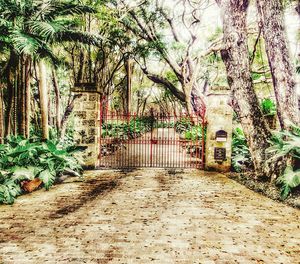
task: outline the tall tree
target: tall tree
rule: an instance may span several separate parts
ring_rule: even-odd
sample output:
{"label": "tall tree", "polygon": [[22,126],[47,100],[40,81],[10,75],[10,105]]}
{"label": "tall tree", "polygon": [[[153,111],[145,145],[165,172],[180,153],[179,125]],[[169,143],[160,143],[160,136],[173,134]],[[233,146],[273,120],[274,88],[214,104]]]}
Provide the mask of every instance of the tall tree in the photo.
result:
{"label": "tall tree", "polygon": [[47,78],[46,80],[47,73],[45,64],[41,59],[38,64],[38,69],[39,82],[38,82],[40,105],[41,113],[42,133],[42,138],[44,139],[48,139],[49,137],[49,129],[48,118],[49,113],[48,104],[48,95]]}
{"label": "tall tree", "polygon": [[266,1],[262,0],[256,0],[259,17],[260,25],[261,26],[265,43],[268,60],[271,71],[273,83],[277,104],[277,112],[280,123],[282,129],[288,129],[290,122],[297,124],[299,123],[299,119],[298,100],[294,67],[289,52],[284,22],[284,10],[283,1],[279,0]]}
{"label": "tall tree", "polygon": [[269,145],[268,140],[270,139],[271,135],[259,106],[259,102],[254,90],[250,70],[250,61],[247,42],[247,26],[246,24],[247,10],[249,4],[249,0],[238,0],[234,1],[228,0],[216,0],[222,10],[222,14],[224,37],[224,48],[221,52],[222,58],[225,63],[229,85],[230,85],[235,103],[237,113],[246,136],[257,175],[263,175],[265,172],[264,168],[265,158],[265,151]]}
{"label": "tall tree", "polygon": [[[201,61],[202,54],[199,53],[199,45],[200,35],[198,31],[202,12],[208,2],[201,0],[192,1],[188,0],[179,0],[171,10],[166,2],[161,0],[153,1],[146,0],[141,5],[140,1],[131,1],[122,0],[120,1],[111,1],[114,3],[118,18],[126,31],[130,32],[132,39],[133,52],[145,75],[153,82],[160,85],[171,92],[175,97],[184,104],[189,114],[195,111],[199,112],[200,108],[205,108],[205,103],[202,95],[199,81],[200,77]],[[158,72],[161,67],[156,67],[156,71],[149,66],[149,56],[156,57],[159,61],[167,66],[168,70]],[[124,14],[124,10],[128,11]]]}
{"label": "tall tree", "polygon": [[7,58],[7,62],[0,76],[1,80],[7,83],[7,103],[5,119],[5,135],[9,135],[12,132],[26,136],[29,136],[30,109],[30,86],[32,77],[31,74],[33,61],[49,57],[55,64],[58,60],[54,54],[53,44],[67,41],[68,42],[79,42],[97,45],[99,38],[90,34],[78,31],[77,25],[73,19],[74,15],[86,13],[93,13],[94,9],[80,4],[76,1],[63,1],[49,0],[45,1],[33,0],[16,1],[14,0],[0,0],[0,41],[1,51],[5,50],[5,54]]}

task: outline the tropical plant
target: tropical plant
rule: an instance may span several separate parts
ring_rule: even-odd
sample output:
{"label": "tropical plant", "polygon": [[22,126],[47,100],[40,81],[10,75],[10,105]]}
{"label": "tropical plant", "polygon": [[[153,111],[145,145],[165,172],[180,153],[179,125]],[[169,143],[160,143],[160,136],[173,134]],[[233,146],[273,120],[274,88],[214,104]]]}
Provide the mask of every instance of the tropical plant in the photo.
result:
{"label": "tropical plant", "polygon": [[286,199],[293,189],[299,186],[300,186],[300,170],[293,171],[295,170],[290,166],[288,166],[285,170],[283,174],[277,179],[277,183],[281,185],[281,197],[282,199]]}
{"label": "tropical plant", "polygon": [[300,185],[300,171],[295,169],[295,163],[300,160],[300,127],[291,124],[291,129],[288,131],[283,131],[275,133],[272,138],[270,142],[271,146],[267,150],[267,152],[270,156],[270,161],[282,158],[288,157],[292,157],[291,164],[286,169],[282,175],[277,179],[277,183],[281,185],[281,198],[286,199],[289,194],[292,190]]}
{"label": "tropical plant", "polygon": [[300,127],[293,125],[291,125],[291,129],[288,131],[283,131],[274,133],[272,138],[270,141],[271,146],[267,149],[267,153],[271,156],[270,159],[276,159],[288,156],[289,155],[295,158],[296,159],[300,159]]}
{"label": "tropical plant", "polygon": [[35,141],[29,140],[22,137],[10,137],[6,144],[0,145],[0,167],[1,171],[0,178],[0,203],[12,203],[15,197],[22,193],[21,184],[24,181],[31,181],[38,177],[42,181],[45,188],[47,190],[52,186],[55,181],[61,174],[66,173],[80,177],[82,169],[78,161],[73,154],[79,150],[75,147],[71,147],[64,148],[58,144],[50,140],[45,142]]}
{"label": "tropical plant", "polygon": [[262,111],[265,116],[275,116],[276,114],[276,105],[273,100],[269,98],[266,98],[261,101],[261,107]]}
{"label": "tropical plant", "polygon": [[138,137],[147,132],[151,130],[151,117],[145,117],[141,118],[131,118],[128,123],[123,121],[119,122],[107,122],[102,125],[102,137],[104,137],[119,138],[124,140],[131,139]]}
{"label": "tropical plant", "polygon": [[233,131],[232,148],[232,165],[233,169],[237,172],[241,172],[243,169],[252,165],[251,156],[247,143],[247,141],[243,132],[241,128],[237,128]]}
{"label": "tropical plant", "polygon": [[[39,83],[40,106],[42,114],[41,118],[43,124],[42,128],[44,137],[48,137],[47,128],[47,124],[48,120],[47,115],[48,110],[44,94],[47,94],[45,90],[45,68],[41,59],[48,59],[57,66],[59,59],[55,54],[56,44],[63,42],[77,42],[97,45],[102,39],[98,36],[94,35],[78,30],[81,22],[74,16],[78,15],[96,12],[93,8],[79,3],[79,1],[67,0],[63,1],[53,0],[42,1],[38,0],[25,0],[21,1],[9,0],[0,0],[0,47],[1,52],[6,58],[1,75],[1,80],[7,84],[7,104],[5,124],[6,130],[5,135],[11,134],[10,128],[13,128],[14,134],[20,134],[29,137],[29,112],[30,103],[26,102],[30,96],[30,87],[33,73],[32,69],[34,64],[39,60]],[[18,119],[12,117],[14,113],[19,113]],[[18,104],[13,104],[14,100]],[[20,72],[25,73],[24,76]]]}

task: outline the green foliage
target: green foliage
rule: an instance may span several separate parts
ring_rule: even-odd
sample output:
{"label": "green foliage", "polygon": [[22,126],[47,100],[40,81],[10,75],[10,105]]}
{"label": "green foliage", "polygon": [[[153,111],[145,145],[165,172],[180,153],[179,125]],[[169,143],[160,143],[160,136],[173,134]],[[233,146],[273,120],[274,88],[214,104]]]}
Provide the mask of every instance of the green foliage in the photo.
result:
{"label": "green foliage", "polygon": [[184,135],[186,140],[197,141],[201,140],[202,138],[202,127],[200,126],[192,126],[190,130],[186,131]]}
{"label": "green foliage", "polygon": [[[276,132],[270,141],[271,145],[267,150],[267,152],[270,156],[270,161],[271,161],[286,157],[292,157],[295,161],[300,159],[300,127],[293,125],[292,124],[289,131]],[[292,190],[300,185],[300,170],[294,170],[293,165],[288,167],[287,167],[283,174],[277,179],[277,183],[281,185],[281,195],[282,199],[286,199]]]}
{"label": "green foliage", "polygon": [[46,190],[50,190],[49,189],[53,184],[55,180],[56,176],[55,178],[55,174],[52,170],[52,173],[49,169],[45,169],[47,170],[43,170],[39,175],[40,180],[41,179],[44,184]]}
{"label": "green foliage", "polygon": [[177,133],[181,134],[191,129],[192,127],[192,123],[191,119],[187,117],[188,118],[183,118],[179,120],[175,123],[175,128]]}
{"label": "green foliage", "polygon": [[135,118],[131,118],[128,123],[123,121],[121,122],[108,122],[103,124],[102,127],[102,137],[104,137],[119,138],[124,140],[131,139],[141,136],[142,134],[147,132],[151,130],[151,124],[154,120],[150,117],[137,118],[139,117]]}
{"label": "green foliage", "polygon": [[19,137],[10,137],[5,144],[0,145],[0,168],[1,172],[0,177],[0,203],[13,203],[15,197],[22,193],[21,182],[28,181],[39,178],[43,181],[44,187],[48,190],[59,176],[64,173],[72,174],[78,176],[79,176],[82,169],[77,160],[73,154],[79,149],[71,146],[64,148],[58,144],[52,141],[43,142],[30,140]]}
{"label": "green foliage", "polygon": [[265,116],[272,116],[276,115],[276,105],[272,99],[268,98],[264,99],[263,99],[261,103],[261,107],[262,111]]}
{"label": "green foliage", "polygon": [[294,171],[292,167],[290,166],[288,167],[287,167],[283,174],[277,179],[277,183],[281,185],[281,197],[282,199],[286,199],[293,189],[299,186],[300,186],[300,170],[298,170]]}
{"label": "green foliage", "polygon": [[280,158],[289,155],[295,158],[296,159],[300,159],[300,128],[294,125],[292,125],[289,131],[285,131],[277,132],[275,133],[270,141],[271,145],[268,149],[267,152],[271,157],[271,159],[275,160]]}
{"label": "green foliage", "polygon": [[96,45],[100,41],[98,36],[92,36],[78,30],[75,25],[74,20],[70,19],[72,16],[96,12],[93,8],[83,5],[76,1],[71,1],[67,0],[61,1],[51,0],[44,4],[38,0],[25,0],[21,1],[9,0],[0,0],[0,44],[18,55],[29,55],[38,58],[42,58],[47,57],[57,63],[57,60],[52,52],[51,45],[56,42],[63,41],[76,41]]}
{"label": "green foliage", "polygon": [[1,173],[0,171],[0,204],[3,203],[8,204],[12,204],[17,196],[19,196],[22,192],[20,185],[14,180],[7,176],[7,173],[2,171]]}
{"label": "green foliage", "polygon": [[[197,141],[202,140],[202,126],[193,124],[193,123],[190,118],[186,117],[188,118],[183,118],[175,123],[175,126],[176,132],[184,136],[185,139],[188,140]],[[206,129],[204,132],[205,138],[206,136]]]}
{"label": "green foliage", "polygon": [[233,169],[237,172],[241,172],[244,167],[249,167],[252,163],[251,156],[247,143],[247,141],[243,132],[240,128],[236,128],[233,132],[232,147],[232,165]]}

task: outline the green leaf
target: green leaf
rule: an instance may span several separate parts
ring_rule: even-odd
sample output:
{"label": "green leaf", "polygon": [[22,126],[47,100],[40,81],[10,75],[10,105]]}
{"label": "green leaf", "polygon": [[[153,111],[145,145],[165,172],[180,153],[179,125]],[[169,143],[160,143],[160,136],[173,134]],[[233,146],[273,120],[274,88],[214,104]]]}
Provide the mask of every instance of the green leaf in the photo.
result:
{"label": "green leaf", "polygon": [[55,178],[56,178],[54,173],[47,169],[43,171],[39,174],[38,178],[42,180],[44,184],[45,189],[48,190],[49,190],[50,187],[54,184]]}
{"label": "green leaf", "polygon": [[35,178],[37,170],[36,171],[36,167],[27,167],[29,168],[21,167],[13,167],[11,170],[12,174],[12,178],[14,181],[29,180],[33,180]]}
{"label": "green leaf", "polygon": [[300,186],[300,170],[294,171],[292,167],[290,166],[288,167],[287,167],[282,176],[281,176],[277,179],[277,183],[281,185],[282,185],[281,192],[281,197],[282,199],[286,199],[292,190],[292,189],[297,187]]}

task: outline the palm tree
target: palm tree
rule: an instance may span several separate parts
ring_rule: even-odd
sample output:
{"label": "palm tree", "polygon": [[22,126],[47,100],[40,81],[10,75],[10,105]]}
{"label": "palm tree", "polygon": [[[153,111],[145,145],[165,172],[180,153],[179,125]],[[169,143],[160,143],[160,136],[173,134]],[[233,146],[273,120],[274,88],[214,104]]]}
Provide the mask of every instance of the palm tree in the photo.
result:
{"label": "palm tree", "polygon": [[40,101],[43,135],[44,139],[48,136],[47,127],[48,120],[47,113],[47,92],[40,89],[47,89],[45,79],[42,63],[46,60],[50,61],[52,64],[57,65],[58,61],[54,51],[55,44],[65,41],[72,42],[79,42],[93,45],[97,45],[102,41],[100,37],[78,30],[79,27],[74,18],[78,15],[95,12],[95,10],[88,6],[79,4],[77,1],[68,1],[48,0],[44,1],[36,0],[0,0],[0,38],[1,54],[5,55],[7,59],[0,76],[1,81],[6,83],[7,90],[6,95],[7,100],[5,124],[5,136],[9,135],[10,133],[21,134],[25,136],[29,136],[30,108],[30,89],[33,65],[39,62],[39,83],[44,85],[39,85],[40,95]]}

